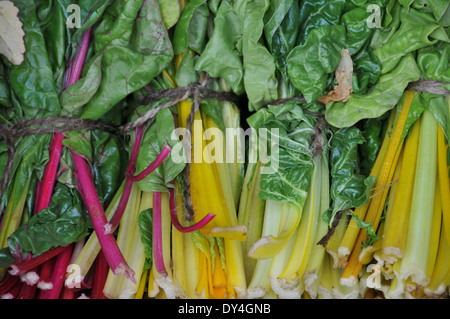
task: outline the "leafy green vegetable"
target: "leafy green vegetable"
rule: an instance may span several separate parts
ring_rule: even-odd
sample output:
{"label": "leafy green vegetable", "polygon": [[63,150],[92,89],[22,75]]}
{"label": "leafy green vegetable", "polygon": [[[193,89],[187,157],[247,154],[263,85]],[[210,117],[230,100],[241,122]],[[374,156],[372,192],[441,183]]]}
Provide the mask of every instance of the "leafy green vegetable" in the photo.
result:
{"label": "leafy green vegetable", "polygon": [[158,3],[161,11],[161,15],[163,20],[165,24],[168,29],[174,26],[177,22],[180,16],[181,12],[180,1],[178,0],[158,0]]}
{"label": "leafy green vegetable", "polygon": [[211,36],[206,45],[195,66],[196,70],[206,71],[211,77],[218,78],[224,78],[235,93],[239,95],[244,92],[243,73],[243,65],[241,56],[235,47],[235,44],[242,35],[241,24],[238,16],[230,1],[225,0],[221,2],[214,20],[214,28]]}
{"label": "leafy green vegetable", "polygon": [[[180,143],[179,139],[172,140],[172,133],[175,128],[173,115],[169,108],[159,111],[154,122],[144,134],[136,163],[136,174],[140,173],[153,162],[160,153],[165,144],[173,148],[175,144]],[[171,183],[184,169],[186,161],[174,162],[170,154],[158,168],[141,181],[137,182],[141,191],[162,192],[168,191],[168,187],[174,187]]]}
{"label": "leafy green vegetable", "polygon": [[45,7],[38,3],[37,10],[37,14],[40,21],[44,37],[46,40],[46,44],[48,55],[55,77],[56,91],[60,93],[63,82],[64,75],[66,68],[65,58],[67,42],[66,31],[66,26],[65,9],[58,5],[54,5],[50,0]]}
{"label": "leafy green vegetable", "polygon": [[272,55],[262,43],[262,39],[264,24],[264,16],[269,7],[269,0],[257,0],[255,1],[246,1],[238,10],[240,18],[243,23],[242,40],[242,49],[244,73],[244,86],[249,102],[249,111],[258,110],[261,106],[278,98],[278,81],[275,73],[276,69],[275,61]]}
{"label": "leafy green vegetable", "polygon": [[440,40],[448,42],[450,41],[447,34],[442,26],[429,14],[411,8],[407,10],[403,8],[400,11],[400,18],[401,24],[399,28],[391,38],[382,46],[374,50],[374,54],[380,61],[382,65],[382,74],[387,73],[394,69],[401,59],[409,53],[434,44]]}
{"label": "leafy green vegetable", "polygon": [[152,231],[153,213],[153,209],[148,209],[141,212],[138,217],[138,224],[140,231],[141,236],[141,240],[144,246],[145,258],[144,269],[150,269],[152,265],[152,252],[153,248],[152,243]]}
{"label": "leafy green vegetable", "polygon": [[[205,39],[207,24],[208,8],[206,4],[206,0],[194,0],[188,2],[182,12],[179,20],[175,27],[173,39],[173,49],[175,54],[178,55],[187,52],[188,48],[200,53]],[[200,18],[197,21],[196,18]]]}
{"label": "leafy green vegetable", "polygon": [[81,131],[71,131],[64,133],[63,145],[70,149],[74,153],[79,155],[85,158],[88,162],[92,163],[92,147],[90,139],[90,132],[86,130]]}
{"label": "leafy green vegetable", "polygon": [[327,104],[325,113],[328,123],[336,127],[347,127],[352,125],[365,118],[374,118],[382,115],[393,108],[401,98],[409,82],[416,81],[420,78],[420,73],[416,63],[412,54],[410,54],[401,59],[399,63],[391,72],[381,75],[376,84],[364,95],[356,94],[352,94],[346,103],[336,102]]}
{"label": "leafy green vegetable", "polygon": [[10,104],[10,98],[9,87],[5,74],[5,68],[2,62],[0,60],[0,105],[3,106],[9,106]]}
{"label": "leafy green vegetable", "polygon": [[325,0],[311,1],[303,1],[300,11],[300,22],[301,30],[298,38],[298,42],[300,45],[304,45],[309,34],[313,30],[323,26],[337,25],[340,21],[341,16],[345,7],[346,1],[342,0]]}
{"label": "leafy green vegetable", "polygon": [[81,199],[75,191],[62,184],[58,183],[55,187],[53,198],[48,208],[31,217],[28,222],[24,224],[8,238],[8,244],[12,254],[15,255],[21,254],[22,258],[27,258],[29,251],[33,256],[38,255],[54,247],[61,246],[65,246],[71,243],[79,240],[88,234],[90,224],[88,215],[82,207]]}
{"label": "leafy green vegetable", "polygon": [[287,82],[289,78],[287,72],[286,58],[295,45],[300,27],[300,22],[299,18],[300,12],[298,1],[271,1],[270,5],[264,17],[264,34],[270,51],[274,57],[277,68],[281,74],[282,78]]}
{"label": "leafy green vegetable", "polygon": [[379,238],[374,229],[371,222],[366,222],[362,220],[356,215],[350,211],[348,211],[345,213],[353,217],[356,222],[357,226],[361,228],[366,230],[366,234],[367,238],[365,242],[364,240],[362,243],[361,249],[363,249],[363,247],[367,247],[373,245],[375,241],[377,241]]}
{"label": "leafy green vegetable", "polygon": [[103,131],[95,130],[91,132],[91,142],[93,146],[93,160],[92,164],[94,181],[95,181],[97,192],[104,207],[108,207],[107,206],[122,182],[126,165],[127,167],[128,159],[126,149],[124,149],[124,142],[118,137]]}
{"label": "leafy green vegetable", "polygon": [[[21,110],[25,119],[33,119],[59,115],[60,110],[59,95],[56,88],[53,70],[46,47],[46,41],[38,19],[36,15],[36,7],[34,2],[19,0],[13,2],[19,9],[19,17],[23,24],[23,29],[26,34],[24,38],[26,49],[24,62],[20,65],[11,67],[9,76],[10,86],[20,104]],[[19,122],[22,117],[20,116],[15,119]]]}
{"label": "leafy green vegetable", "polygon": [[[94,1],[88,0],[80,0],[76,2],[80,9],[80,27],[75,29],[70,41],[75,45],[81,40],[82,34],[100,20],[107,7],[111,4],[112,0],[98,0]],[[69,18],[69,13],[73,13],[70,11],[68,12],[69,5],[73,4],[73,1],[69,0],[58,0],[59,5],[61,6],[65,14],[66,18]]]}
{"label": "leafy green vegetable", "polygon": [[[145,86],[166,67],[173,57],[172,45],[169,39],[167,30],[162,20],[159,10],[153,10],[157,4],[156,0],[114,2],[112,6],[107,8],[100,23],[96,28],[94,34],[94,42],[96,53],[93,59],[102,54],[101,69],[102,80],[96,93],[84,107],[81,117],[88,119],[98,119],[110,110],[125,97]],[[92,62],[91,67],[97,68],[96,64]]]}
{"label": "leafy green vegetable", "polygon": [[332,200],[332,206],[324,217],[330,223],[338,211],[345,211],[351,208],[361,206],[369,200],[370,192],[372,186],[376,179],[375,177],[367,177],[360,173],[359,154],[359,148],[365,141],[363,134],[356,126],[343,128],[334,133],[331,139],[330,160],[331,171],[330,173],[331,179],[330,196]]}
{"label": "leafy green vegetable", "polygon": [[346,47],[346,36],[345,27],[340,25],[334,25],[330,26],[324,26],[311,30],[307,37],[304,45],[294,48],[287,58],[287,68],[290,79],[294,86],[300,89],[307,102],[313,102],[323,95],[325,89],[328,85],[328,75],[336,70],[341,58],[341,50]]}
{"label": "leafy green vegetable", "polygon": [[365,141],[359,147],[359,159],[361,174],[365,176],[368,176],[378,154],[385,131],[383,128],[384,124],[386,121],[386,116],[382,116],[377,118],[369,119],[363,121],[361,131]]}
{"label": "leafy green vegetable", "polygon": [[[264,199],[288,203],[298,207],[302,207],[305,201],[314,165],[312,160],[311,143],[311,139],[314,132],[313,128],[317,120],[303,113],[302,109],[298,103],[292,101],[280,106],[269,106],[268,109],[261,109],[253,115],[248,118],[249,125],[253,128],[258,130],[260,142],[269,146],[268,150],[272,156],[269,162],[261,157],[261,161],[267,161],[266,168],[271,167],[273,171],[268,171],[261,175],[261,188],[259,196]],[[267,138],[262,135],[260,129],[264,129],[267,133]]]}
{"label": "leafy green vegetable", "polygon": [[95,94],[99,88],[102,80],[101,66],[103,55],[99,55],[91,60],[86,73],[79,81],[69,87],[61,93],[60,98],[62,109],[62,115],[72,117],[80,116],[82,112],[82,108]]}

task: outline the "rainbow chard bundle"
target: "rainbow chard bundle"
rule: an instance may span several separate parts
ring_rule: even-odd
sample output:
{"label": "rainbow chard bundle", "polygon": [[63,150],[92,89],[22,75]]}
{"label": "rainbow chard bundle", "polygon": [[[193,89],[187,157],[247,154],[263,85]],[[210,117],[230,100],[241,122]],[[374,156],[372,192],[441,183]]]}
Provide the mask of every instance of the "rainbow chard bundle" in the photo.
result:
{"label": "rainbow chard bundle", "polygon": [[128,299],[161,298],[179,299],[302,298],[438,298],[449,296],[450,206],[449,197],[450,71],[449,4],[447,0],[307,1],[279,0],[151,0],[77,1],[0,1],[0,46],[0,297],[4,299]]}

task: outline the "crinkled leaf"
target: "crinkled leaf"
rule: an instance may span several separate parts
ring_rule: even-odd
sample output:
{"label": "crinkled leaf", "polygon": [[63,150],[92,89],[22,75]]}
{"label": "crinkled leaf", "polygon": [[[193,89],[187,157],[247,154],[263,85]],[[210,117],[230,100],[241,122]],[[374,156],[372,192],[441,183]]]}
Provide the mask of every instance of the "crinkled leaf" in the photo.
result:
{"label": "crinkled leaf", "polygon": [[[35,173],[38,178],[41,178],[49,155],[48,149],[50,141],[50,134],[42,134],[40,135],[31,135],[23,137],[16,145],[16,150],[7,190],[3,194],[1,202],[1,208],[8,203],[11,197],[16,203],[26,189],[26,184]],[[14,181],[17,181],[16,187],[12,188]],[[2,156],[6,161],[6,154]],[[3,170],[1,174],[3,176]]]}
{"label": "crinkled leaf", "polygon": [[[74,29],[74,33],[72,37],[72,42],[77,43],[81,40],[83,33],[91,27],[100,20],[103,14],[107,7],[111,4],[112,0],[79,0],[76,4],[80,9],[80,27]],[[77,11],[70,7],[69,6],[74,4],[72,0],[58,0],[59,4],[63,9],[65,13],[67,19],[75,18]],[[72,10],[68,11],[69,7]]]}
{"label": "crinkled leaf", "polygon": [[[313,128],[314,122],[303,113],[301,107],[295,102],[291,101],[280,106],[275,106],[260,110],[251,116],[248,121],[251,126],[256,129],[264,129],[267,133],[267,141],[264,141],[264,136],[259,135],[259,137],[268,148],[268,152],[270,160],[265,167],[272,166],[272,171],[267,171],[261,174],[260,191],[259,196],[264,199],[288,203],[298,207],[302,207],[305,201],[313,169],[312,153],[310,149],[311,138],[314,132]],[[276,151],[274,151],[272,143],[277,143],[278,153],[271,153]]]}
{"label": "crinkled leaf", "polygon": [[345,27],[340,25],[334,25],[330,26],[325,26],[314,29],[308,34],[305,44],[298,46],[292,50],[287,59],[287,68],[290,79],[293,85],[301,91],[307,102],[311,102],[315,101],[320,97],[327,86],[327,81],[330,73],[335,71],[341,59],[341,50],[346,47],[346,38]]}
{"label": "crinkled leaf", "polygon": [[450,82],[450,43],[440,42],[437,45],[431,46],[418,50],[417,55],[417,64],[419,69],[421,73],[422,78],[427,79],[441,81],[446,82]]}
{"label": "crinkled leaf", "polygon": [[258,0],[256,1],[245,1],[245,7],[240,8],[243,12],[239,13],[243,22],[242,49],[244,73],[244,83],[245,89],[249,102],[249,107],[250,111],[259,109],[262,105],[278,99],[278,81],[276,77],[276,66],[273,56],[263,44],[262,39],[264,24],[263,18],[269,6],[269,0]]}
{"label": "crinkled leaf", "polygon": [[173,51],[166,27],[162,21],[160,11],[153,9],[158,6],[156,0],[146,0],[142,1],[127,1],[122,8],[118,5],[109,7],[101,22],[94,33],[96,54],[103,54],[102,63],[102,80],[96,93],[84,107],[81,118],[98,119],[110,110],[120,101],[130,94],[142,88],[163,70],[173,58]]}
{"label": "crinkled leaf", "polygon": [[366,44],[370,39],[375,29],[368,26],[367,19],[371,13],[370,11],[366,10],[366,8],[358,7],[346,12],[342,16],[341,23],[346,27],[347,35],[347,44],[348,44],[346,48],[352,56],[360,51]]}
{"label": "crinkled leaf", "polygon": [[[160,153],[165,144],[173,148],[178,143],[182,143],[177,139],[172,139],[172,134],[175,128],[173,114],[168,108],[159,111],[155,120],[146,131],[143,138],[136,163],[136,174],[140,173],[153,162]],[[171,183],[177,175],[181,173],[185,166],[186,161],[174,162],[170,153],[160,166],[143,180],[137,183],[142,191],[156,191],[163,192],[168,191],[168,187],[173,187]]]}
{"label": "crinkled leaf", "polygon": [[359,94],[364,94],[376,83],[380,76],[381,72],[381,67],[380,63],[373,53],[369,48],[368,50],[362,50],[357,54],[353,56],[354,63],[353,82],[352,84],[353,92]]}
{"label": "crinkled leaf", "polygon": [[382,75],[393,70],[403,57],[409,53],[434,44],[439,40],[444,40],[449,41],[448,36],[441,26],[436,21],[433,16],[427,13],[418,11],[411,8],[408,10],[402,8],[400,12],[400,18],[401,24],[399,28],[391,38],[381,47],[375,49],[374,53],[381,63],[382,67]]}
{"label": "crinkled leaf", "polygon": [[360,161],[359,159],[361,173],[366,176],[369,175],[378,154],[381,145],[382,139],[382,135],[384,132],[383,128],[384,126],[383,124],[386,120],[386,116],[382,116],[376,118],[363,120],[361,129],[365,142],[359,146]]}
{"label": "crinkled leaf", "polygon": [[431,12],[436,20],[442,25],[449,26],[448,22],[449,22],[448,12],[449,14],[450,3],[446,0],[417,0],[412,3],[412,7],[421,11]]}
{"label": "crinkled leaf", "polygon": [[145,257],[144,269],[150,269],[152,265],[152,248],[153,250],[152,241],[152,225],[153,209],[147,209],[139,213],[137,224],[138,223],[139,228],[141,236],[141,240],[143,244],[144,248]]}
{"label": "crinkled leaf", "polygon": [[55,79],[55,83],[57,92],[60,92],[62,87],[66,68],[66,54],[69,35],[67,31],[65,12],[65,8],[61,7],[57,2],[52,1],[48,1],[46,5],[38,5],[37,10],[37,14],[41,24],[41,28],[46,42],[46,46],[50,63],[52,67]]}
{"label": "crinkled leaf", "polygon": [[195,66],[197,70],[201,70],[207,72],[212,78],[224,78],[236,94],[242,94],[244,90],[243,81],[243,69],[242,58],[234,45],[242,35],[241,22],[230,1],[224,0],[221,3],[214,21],[214,26],[212,34],[204,50],[198,60]]}
{"label": "crinkled leaf", "polygon": [[63,184],[57,183],[52,200],[48,208],[44,209],[37,214],[31,217],[28,222],[20,226],[8,239],[8,245],[11,251],[14,255],[19,253],[25,259],[30,252],[33,255],[38,255],[52,248],[60,246],[64,246],[77,241],[83,238],[88,234],[90,225],[88,216],[82,207],[82,202],[77,193]]}
{"label": "crinkled leaf", "polygon": [[22,64],[11,67],[9,80],[11,87],[19,102],[26,119],[33,119],[41,117],[57,116],[60,112],[59,94],[57,92],[52,68],[46,48],[46,41],[41,30],[39,21],[36,15],[36,8],[34,2],[21,0],[17,0],[13,3],[19,8],[19,17],[22,21],[25,34],[24,38],[26,50],[25,58]]}
{"label": "crinkled leaf", "polygon": [[339,128],[346,127],[353,125],[362,119],[367,118],[374,118],[380,116],[394,107],[402,96],[409,82],[416,81],[420,78],[420,73],[413,56],[411,54],[404,57],[396,67],[391,72],[381,75],[376,84],[364,95],[356,94],[352,94],[346,103],[337,102],[327,104],[325,113],[327,121],[332,125]]}
{"label": "crinkled leaf", "polygon": [[323,26],[338,25],[345,6],[345,0],[310,0],[308,1],[303,1],[301,6],[300,15],[300,24],[301,28],[298,40],[299,45],[303,45],[306,41],[308,34],[313,30]]}
{"label": "crinkled leaf", "polygon": [[307,191],[313,169],[313,165],[311,159],[300,153],[297,153],[281,148],[279,149],[278,168],[274,174],[261,174],[261,189],[259,195],[262,198],[266,200],[271,200],[288,203],[297,207],[303,207],[307,196]]}
{"label": "crinkled leaf", "polygon": [[123,179],[124,168],[127,164],[127,158],[124,158],[126,153],[123,143],[121,139],[107,132],[95,130],[91,132],[91,137],[93,161],[92,160],[93,175],[98,195],[104,206],[106,206],[110,201],[119,187]]}
{"label": "crinkled leaf", "polygon": [[398,29],[400,22],[400,13],[402,7],[398,0],[389,0],[388,5],[384,8],[381,22],[380,24],[380,28],[376,28],[372,37],[370,44],[370,49],[374,50],[382,46],[388,42]]}
{"label": "crinkled leaf", "polygon": [[295,46],[300,26],[300,22],[299,18],[300,12],[298,1],[287,0],[271,1],[269,8],[264,17],[264,32],[268,47],[274,57],[277,68],[280,72],[285,81],[289,80],[286,68],[286,59],[288,54]]}
{"label": "crinkled leaf", "polygon": [[330,165],[331,169],[330,173],[331,179],[330,196],[332,200],[332,208],[326,217],[330,223],[338,211],[345,211],[351,208],[362,206],[369,200],[370,192],[372,186],[376,179],[375,177],[367,177],[360,174],[359,151],[359,146],[366,142],[362,133],[355,125],[347,128],[343,128],[334,133],[331,140],[330,159]]}

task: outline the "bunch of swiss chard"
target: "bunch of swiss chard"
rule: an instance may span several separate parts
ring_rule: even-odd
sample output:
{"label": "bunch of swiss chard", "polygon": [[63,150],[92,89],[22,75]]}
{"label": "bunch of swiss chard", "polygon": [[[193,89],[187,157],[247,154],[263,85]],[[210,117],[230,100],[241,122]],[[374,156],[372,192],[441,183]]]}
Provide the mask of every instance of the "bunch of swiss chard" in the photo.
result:
{"label": "bunch of swiss chard", "polygon": [[[26,135],[13,141],[15,149],[12,168],[6,189],[2,194],[1,263],[3,275],[9,269],[7,276],[33,274],[36,279],[26,285],[36,284],[40,274],[42,279],[52,272],[44,269],[53,269],[50,288],[40,288],[34,293],[41,298],[57,298],[62,292],[66,269],[70,261],[76,258],[85,239],[94,230],[102,248],[101,256],[106,259],[108,267],[116,274],[123,273],[134,282],[134,270],[129,268],[116,242],[114,233],[119,224],[130,195],[130,185],[137,180],[153,179],[177,174],[180,166],[173,168],[167,161],[159,168],[171,147],[147,144],[162,127],[170,129],[170,121],[161,126],[159,118],[154,123],[130,132],[121,132],[118,128],[141,110],[138,97],[132,95],[151,83],[173,59],[173,50],[167,29],[156,1],[100,1],[93,3],[87,1],[79,3],[81,24],[79,28],[69,29],[66,23],[70,2],[27,3],[20,1],[13,1],[23,26],[25,50],[22,63],[15,65],[4,59],[2,63],[2,122],[8,126],[31,119],[62,118],[78,118],[84,120],[99,120],[113,130],[85,129],[82,125],[78,130],[41,134]],[[6,166],[8,146],[5,139],[1,143],[2,168]],[[110,207],[114,214],[107,219],[104,209],[117,202],[120,197],[117,207]],[[93,284],[87,277],[81,281],[83,285]],[[54,263],[47,262],[52,256],[58,256]],[[161,144],[167,135],[159,134]],[[143,143],[144,153],[138,151]],[[13,297],[20,297],[20,289]],[[122,137],[127,134],[129,143]],[[65,248],[63,257],[60,247]]]}

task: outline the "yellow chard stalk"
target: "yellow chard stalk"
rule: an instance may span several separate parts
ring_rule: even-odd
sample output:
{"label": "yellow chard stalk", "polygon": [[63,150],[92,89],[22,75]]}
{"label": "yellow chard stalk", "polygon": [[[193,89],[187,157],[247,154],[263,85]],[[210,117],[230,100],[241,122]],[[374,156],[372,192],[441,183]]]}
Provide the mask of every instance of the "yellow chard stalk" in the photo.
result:
{"label": "yellow chard stalk", "polygon": [[398,178],[397,187],[398,191],[394,198],[393,208],[388,213],[386,217],[386,228],[385,235],[383,239],[383,250],[385,262],[392,264],[403,256],[406,244],[406,239],[408,227],[413,190],[416,166],[420,127],[420,117],[414,124],[411,130],[410,136],[406,139],[405,144],[403,157],[401,161],[401,165],[402,169]]}
{"label": "yellow chard stalk", "polygon": [[438,297],[444,294],[448,286],[448,279],[447,279],[450,275],[450,246],[447,239],[446,232],[446,228],[443,222],[441,228],[439,244],[439,248],[436,260],[433,271],[431,277],[430,282],[424,290],[425,294],[430,297]]}

